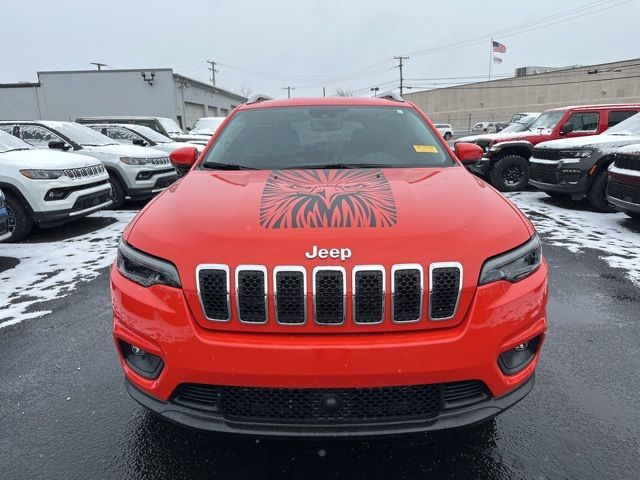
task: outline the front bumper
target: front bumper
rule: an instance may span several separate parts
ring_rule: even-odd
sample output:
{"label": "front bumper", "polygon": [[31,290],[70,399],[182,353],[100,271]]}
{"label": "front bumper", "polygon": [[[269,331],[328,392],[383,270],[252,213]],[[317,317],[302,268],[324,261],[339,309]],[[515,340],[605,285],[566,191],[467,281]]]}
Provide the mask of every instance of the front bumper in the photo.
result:
{"label": "front bumper", "polygon": [[[195,321],[182,290],[163,286],[142,287],[129,281],[113,268],[111,274],[115,340],[132,344],[162,359],[164,366],[157,379],[144,378],[130,368],[120,355],[120,360],[127,379],[140,392],[131,394],[142,403],[173,420],[195,426],[210,422],[209,429],[225,431],[242,429],[198,412],[188,414],[171,403],[177,388],[183,384],[292,389],[368,388],[438,384],[476,380],[482,382],[490,392],[487,401],[457,412],[441,412],[437,419],[430,418],[411,425],[362,426],[342,425],[344,429],[329,425],[320,429],[316,424],[312,430],[347,435],[355,432],[406,431],[437,429],[474,423],[495,415],[524,396],[529,389],[517,390],[530,380],[539,361],[540,347],[530,363],[513,375],[503,374],[496,360],[500,354],[536,337],[543,341],[546,329],[547,267],[544,263],[534,274],[516,283],[499,282],[479,287],[463,321],[452,327],[429,330],[328,334],[264,333],[205,330]],[[252,431],[261,430],[254,425],[246,428]],[[524,393],[510,395],[516,390]]]}
{"label": "front bumper", "polygon": [[559,164],[563,160],[557,161],[541,161],[533,158],[529,160],[529,184],[543,191],[561,193],[577,197],[583,197],[588,191],[590,186],[591,180],[588,174],[590,168],[596,161],[592,162],[587,158],[580,162],[574,162]]}
{"label": "front bumper", "polygon": [[607,191],[607,200],[618,209],[625,212],[629,212],[640,213],[640,172],[626,170],[613,167],[609,173],[609,181]]}
{"label": "front bumper", "polygon": [[33,217],[39,226],[46,228],[58,226],[63,224],[88,215],[111,205],[112,201],[110,198],[110,188],[107,184],[106,187],[98,191],[81,195],[76,198],[72,206],[68,208],[57,210],[33,211]]}
{"label": "front bumper", "polygon": [[130,199],[142,199],[154,196],[167,188],[177,180],[180,177],[174,168],[170,171],[155,174],[149,181],[136,181],[136,185],[145,185],[141,187],[139,186],[127,189],[126,194]]}
{"label": "front bumper", "polygon": [[484,156],[483,158],[474,163],[469,164],[465,164],[465,167],[469,169],[472,172],[479,175],[485,175],[489,173],[491,163],[491,159]]}

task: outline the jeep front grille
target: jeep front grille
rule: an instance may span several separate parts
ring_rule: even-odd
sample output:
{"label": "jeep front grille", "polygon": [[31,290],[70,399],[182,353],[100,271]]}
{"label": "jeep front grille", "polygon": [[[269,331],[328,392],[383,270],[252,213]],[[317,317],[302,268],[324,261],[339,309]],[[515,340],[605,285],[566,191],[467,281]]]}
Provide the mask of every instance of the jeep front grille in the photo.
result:
{"label": "jeep front grille", "polygon": [[[456,315],[463,281],[463,265],[453,262],[431,264],[428,269],[429,278],[425,279],[423,267],[419,264],[401,264],[392,266],[389,281],[385,268],[380,265],[367,265],[355,266],[348,274],[345,268],[337,266],[319,266],[308,271],[304,266],[279,266],[270,271],[263,265],[238,265],[233,273],[234,285],[234,311],[239,322],[251,324],[269,324],[270,315],[275,314],[275,324],[292,326],[304,325],[308,319],[307,306],[313,309],[312,320],[315,324],[333,326],[342,325],[347,319],[347,304],[350,309],[352,322],[359,325],[373,325],[385,322],[385,307],[387,300],[387,282],[390,281],[390,321],[399,324],[418,322],[426,318],[431,321],[449,320]],[[196,276],[199,299],[203,313],[208,320],[221,321],[231,321],[230,268],[225,264],[207,264],[198,266]],[[307,276],[311,273],[311,289],[308,288]],[[428,292],[424,291],[425,281],[428,281]],[[269,299],[274,300],[271,311]],[[423,307],[426,300],[428,308]]]}
{"label": "jeep front grille", "polygon": [[615,166],[618,168],[630,170],[640,171],[640,155],[635,155],[615,154]]}
{"label": "jeep front grille", "polygon": [[[544,148],[534,148],[532,155],[533,158],[549,160],[559,160],[562,158],[562,154],[561,150],[550,149]],[[555,168],[555,164],[551,165]]]}
{"label": "jeep front grille", "polygon": [[63,170],[65,176],[71,179],[81,179],[94,177],[102,175],[107,172],[105,168],[101,163],[100,165],[96,165],[87,167],[83,167]]}

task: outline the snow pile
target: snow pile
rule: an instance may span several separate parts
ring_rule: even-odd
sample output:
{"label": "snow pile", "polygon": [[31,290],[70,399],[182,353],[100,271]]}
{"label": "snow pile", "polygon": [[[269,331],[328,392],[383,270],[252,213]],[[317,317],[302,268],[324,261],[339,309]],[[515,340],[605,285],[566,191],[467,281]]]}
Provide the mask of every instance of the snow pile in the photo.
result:
{"label": "snow pile", "polygon": [[580,210],[570,210],[554,205],[549,197],[541,192],[514,192],[505,195],[526,214],[544,237],[543,243],[564,247],[575,253],[584,252],[585,249],[597,250],[599,257],[607,262],[611,267],[623,269],[635,284],[640,285],[640,235],[623,226],[633,221],[621,213],[598,213]]}
{"label": "snow pile", "polygon": [[0,257],[8,257],[17,258],[20,262],[16,267],[0,273],[0,283],[3,287],[0,291],[0,329],[7,326],[50,313],[50,310],[35,310],[30,307],[39,303],[63,297],[73,291],[79,283],[91,280],[112,263],[115,257],[118,240],[124,228],[137,212],[123,211],[96,212],[93,217],[113,218],[115,220],[112,224],[93,232],[64,240],[42,243],[0,244]]}

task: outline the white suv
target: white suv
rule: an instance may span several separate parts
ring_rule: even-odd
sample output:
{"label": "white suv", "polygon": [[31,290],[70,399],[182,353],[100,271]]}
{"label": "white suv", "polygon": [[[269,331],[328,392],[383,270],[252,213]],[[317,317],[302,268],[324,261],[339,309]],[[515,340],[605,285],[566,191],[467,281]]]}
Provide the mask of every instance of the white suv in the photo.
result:
{"label": "white suv", "polygon": [[165,152],[146,147],[119,144],[112,139],[85,126],[70,122],[46,121],[1,121],[0,129],[17,137],[38,148],[49,149],[57,149],[94,157],[100,160],[107,169],[112,190],[112,208],[119,208],[127,198],[140,199],[150,198],[170,185],[179,177]]}
{"label": "white suv", "polygon": [[0,187],[5,195],[5,202],[9,219],[9,236],[3,236],[3,241],[8,242],[18,241],[28,235],[35,225],[42,227],[53,227],[85,216],[111,204],[110,189],[107,172],[103,164],[92,157],[61,152],[37,150],[23,141],[0,130]]}
{"label": "white suv", "polygon": [[453,130],[450,124],[435,124],[436,128],[446,141],[448,141],[452,138],[453,134]]}

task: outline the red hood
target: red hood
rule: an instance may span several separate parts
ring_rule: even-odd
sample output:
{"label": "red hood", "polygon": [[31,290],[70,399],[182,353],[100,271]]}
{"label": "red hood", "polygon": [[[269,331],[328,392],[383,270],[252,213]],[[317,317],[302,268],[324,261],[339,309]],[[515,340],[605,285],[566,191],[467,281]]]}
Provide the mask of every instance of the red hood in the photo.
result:
{"label": "red hood", "polygon": [[[455,261],[464,264],[464,286],[457,321],[461,320],[474,293],[480,269],[485,259],[518,246],[531,238],[532,227],[503,196],[459,166],[441,169],[326,170],[252,171],[212,171],[194,170],[156,199],[151,207],[143,210],[125,233],[126,240],[136,248],[174,263],[178,268],[184,288],[196,316],[201,315],[195,295],[195,268],[201,263],[244,264],[266,265],[269,270],[278,265],[342,265],[348,269],[354,265],[381,264],[389,269],[393,264]],[[353,256],[343,263],[339,260],[309,260],[304,256],[315,244],[319,248],[350,248]]]}
{"label": "red hood", "polygon": [[[527,141],[535,145],[536,144],[546,140],[550,139],[552,135],[550,130],[544,130],[541,132],[532,132],[528,131],[516,133],[510,135],[498,136],[501,134],[496,134],[496,138],[487,137],[486,140],[491,140],[492,144],[497,144],[505,142],[522,141]],[[484,139],[486,137],[481,137]]]}

